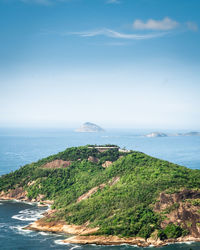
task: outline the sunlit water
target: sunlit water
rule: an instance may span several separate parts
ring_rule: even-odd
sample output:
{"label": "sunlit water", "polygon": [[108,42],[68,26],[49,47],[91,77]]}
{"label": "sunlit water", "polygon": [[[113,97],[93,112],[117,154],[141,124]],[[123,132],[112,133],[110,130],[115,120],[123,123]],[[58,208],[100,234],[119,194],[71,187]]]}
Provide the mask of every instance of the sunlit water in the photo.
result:
{"label": "sunlit water", "polygon": [[[54,153],[64,150],[66,147],[83,145],[88,144],[114,144],[131,149],[144,152],[153,156],[177,163],[195,169],[200,169],[200,136],[183,137],[146,138],[142,135],[150,131],[114,131],[96,134],[94,133],[78,133],[68,130],[10,130],[0,129],[0,175],[5,174],[17,169],[24,164],[32,162]],[[39,208],[35,205],[28,204],[10,201],[9,202],[1,201],[0,204],[0,249],[21,249],[62,249],[107,249],[140,249],[133,246],[124,245],[122,246],[97,246],[63,245],[62,241],[66,236],[62,235],[50,234],[42,232],[35,232],[24,230],[23,227],[28,224],[41,217],[45,208]],[[161,249],[166,250],[187,249],[200,250],[200,243],[191,243],[189,244],[181,244],[169,245]]]}

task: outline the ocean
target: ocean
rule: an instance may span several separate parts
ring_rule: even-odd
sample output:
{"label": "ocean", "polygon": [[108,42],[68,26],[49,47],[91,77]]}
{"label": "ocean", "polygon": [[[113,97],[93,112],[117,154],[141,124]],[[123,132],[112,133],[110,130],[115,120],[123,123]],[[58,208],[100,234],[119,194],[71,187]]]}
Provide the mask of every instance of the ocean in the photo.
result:
{"label": "ocean", "polygon": [[[143,130],[113,130],[103,133],[77,133],[72,130],[38,129],[0,129],[0,176],[15,170],[24,165],[40,159],[49,155],[57,153],[69,147],[90,144],[115,144],[125,148],[143,152],[155,157],[170,161],[194,169],[200,169],[200,136],[159,137],[155,138],[149,138],[142,136],[153,131]],[[42,249],[89,249],[97,249],[101,250],[116,249],[120,250],[127,249],[145,249],[134,246],[122,245],[124,246],[97,246],[93,245],[87,246],[61,244],[63,239],[67,236],[48,233],[23,230],[23,227],[41,217],[46,208],[39,208],[33,204],[17,202],[18,201],[0,201],[0,249],[10,250],[21,249],[19,250],[29,249],[33,250]],[[191,243],[185,244],[173,244],[157,249],[170,250],[174,249],[193,250],[200,250],[200,243]]]}

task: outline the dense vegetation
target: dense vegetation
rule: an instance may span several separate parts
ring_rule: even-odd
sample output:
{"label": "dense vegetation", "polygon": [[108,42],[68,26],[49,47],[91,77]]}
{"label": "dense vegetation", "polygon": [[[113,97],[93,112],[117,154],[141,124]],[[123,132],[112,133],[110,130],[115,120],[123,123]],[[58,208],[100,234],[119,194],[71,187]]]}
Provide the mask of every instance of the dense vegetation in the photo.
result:
{"label": "dense vegetation", "polygon": [[[164,214],[154,213],[153,206],[160,192],[165,191],[169,193],[173,193],[182,188],[197,189],[200,187],[200,170],[193,170],[151,157],[140,152],[131,151],[130,153],[125,153],[119,152],[117,148],[108,150],[100,153],[96,148],[91,148],[86,147],[69,148],[62,152],[25,166],[16,171],[9,174],[5,175],[0,178],[0,190],[6,190],[21,186],[27,190],[29,199],[35,198],[40,194],[44,195],[44,199],[50,199],[55,201],[53,207],[58,210],[56,217],[52,218],[56,220],[63,219],[69,223],[78,224],[82,224],[89,221],[91,227],[100,226],[99,234],[129,236],[139,236],[147,238],[156,230],[158,231],[161,239],[168,238],[175,238],[187,234],[187,231],[179,225],[170,224],[163,229],[160,226]],[[65,168],[47,169],[41,166],[57,159],[59,159],[71,161],[71,165]],[[77,204],[77,198],[92,188],[103,183],[107,185],[104,188],[100,189],[88,199],[83,200]],[[114,163],[106,169],[101,166],[105,161],[111,161]],[[98,158],[98,163],[93,163],[87,159],[91,156]],[[115,185],[111,185],[112,180],[117,177],[121,177]]]}

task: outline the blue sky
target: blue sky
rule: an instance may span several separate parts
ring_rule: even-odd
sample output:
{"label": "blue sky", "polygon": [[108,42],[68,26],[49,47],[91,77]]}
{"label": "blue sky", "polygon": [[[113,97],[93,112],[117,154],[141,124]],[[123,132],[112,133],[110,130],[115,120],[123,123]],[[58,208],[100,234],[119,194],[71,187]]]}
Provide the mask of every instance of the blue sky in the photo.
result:
{"label": "blue sky", "polygon": [[200,77],[199,73],[200,65],[200,0],[194,0],[31,0],[0,0],[0,114],[0,126],[28,126],[73,127],[85,121],[95,122],[105,127],[153,128],[200,129]]}

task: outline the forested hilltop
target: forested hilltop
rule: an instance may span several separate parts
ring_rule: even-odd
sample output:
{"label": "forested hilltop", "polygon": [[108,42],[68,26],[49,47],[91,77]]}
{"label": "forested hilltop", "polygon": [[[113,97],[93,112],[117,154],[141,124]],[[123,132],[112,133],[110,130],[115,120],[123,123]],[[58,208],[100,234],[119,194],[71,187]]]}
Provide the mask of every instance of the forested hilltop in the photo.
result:
{"label": "forested hilltop", "polygon": [[105,145],[101,146],[91,145],[68,148],[64,151],[27,165],[14,172],[0,177],[0,199],[11,199],[15,198],[23,200],[38,201],[41,203],[52,202],[52,212],[46,215],[41,221],[44,223],[51,223],[60,222],[72,225],[83,225],[88,228],[93,228],[92,235],[116,235],[122,237],[136,237],[160,239],[162,240],[181,237],[189,235],[200,239],[200,170],[193,170],[165,161],[151,157],[143,153],[135,151],[120,150],[116,145]]}

